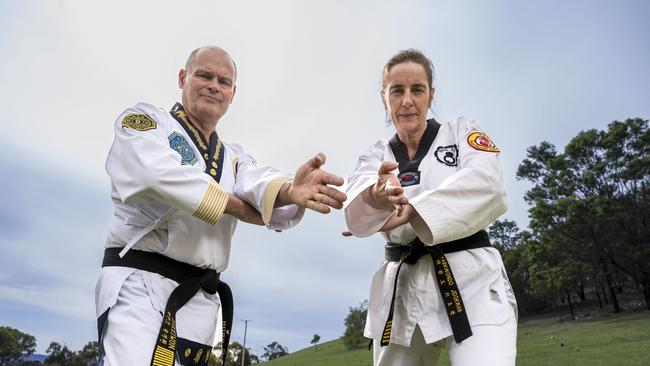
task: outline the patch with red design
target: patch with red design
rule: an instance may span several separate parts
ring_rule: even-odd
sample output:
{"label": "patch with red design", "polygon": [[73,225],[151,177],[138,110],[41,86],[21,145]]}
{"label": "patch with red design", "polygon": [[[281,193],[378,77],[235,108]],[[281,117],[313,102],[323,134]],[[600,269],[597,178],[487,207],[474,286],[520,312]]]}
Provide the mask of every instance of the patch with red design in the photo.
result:
{"label": "patch with red design", "polygon": [[467,140],[468,144],[472,147],[477,150],[496,153],[500,152],[500,151],[495,144],[485,133],[478,131],[474,131],[468,135]]}

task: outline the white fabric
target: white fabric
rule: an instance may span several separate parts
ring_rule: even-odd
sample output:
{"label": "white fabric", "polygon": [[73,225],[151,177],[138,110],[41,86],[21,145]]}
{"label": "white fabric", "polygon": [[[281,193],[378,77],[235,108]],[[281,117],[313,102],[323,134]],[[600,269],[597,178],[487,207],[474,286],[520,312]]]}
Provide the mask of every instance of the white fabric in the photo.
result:
{"label": "white fabric", "polygon": [[451,366],[514,366],[516,361],[516,349],[517,321],[514,309],[503,325],[481,325],[473,327],[473,335],[458,345],[451,336],[434,343],[427,344],[424,339],[420,330],[417,326],[409,347],[393,344],[383,347],[379,346],[379,339],[375,339],[373,343],[373,359],[376,366],[437,366],[442,350],[448,351]]}
{"label": "white fabric", "polygon": [[[420,164],[421,184],[405,187],[405,194],[425,221],[433,236],[433,245],[469,236],[484,228],[506,211],[507,207],[500,160],[497,153],[476,150],[467,143],[467,134],[480,129],[473,121],[461,118],[442,125],[429,151]],[[498,250],[491,248],[480,248],[446,255],[459,287],[471,325],[497,325],[505,323],[516,305]],[[407,347],[418,324],[427,344],[450,336],[452,332],[433,274],[433,264],[430,256],[424,256],[414,265],[403,265],[399,279],[391,337],[391,343]],[[361,192],[377,182],[377,171],[383,161],[396,161],[387,141],[380,141],[369,148],[359,159],[357,166],[348,179],[348,203],[344,213],[348,227],[355,236],[364,237],[376,233],[391,215],[391,211],[374,209],[362,201]],[[397,266],[396,262],[384,262],[373,278],[370,291],[368,315],[364,336],[375,339],[380,338],[388,315]],[[412,225],[405,225],[383,234],[383,240],[406,245],[417,237]],[[453,145],[458,149],[457,166],[447,165],[436,156],[436,150]]]}
{"label": "white fabric", "polygon": [[[214,226],[192,216],[202,201],[212,177],[204,172],[206,167],[200,151],[182,127],[167,110],[143,103],[126,110],[117,118],[114,129],[115,138],[106,162],[106,170],[111,180],[114,213],[105,246],[124,248],[129,243],[135,249],[159,253],[179,261],[199,267],[223,272],[228,266],[231,241],[238,220],[234,217],[225,213]],[[104,343],[107,364],[120,365],[144,365],[149,363],[153,350],[153,338],[157,337],[167,299],[177,283],[153,273],[120,267],[103,267],[96,286],[96,311],[98,317],[110,308]],[[268,167],[258,167],[256,161],[237,144],[223,143],[223,166],[219,185],[224,191],[244,199],[260,212],[264,212],[264,205],[274,202],[265,197],[267,184],[288,176]],[[199,291],[177,314],[177,336],[208,345],[213,345],[216,322],[220,307],[218,296]],[[293,204],[278,208],[273,207],[268,229],[286,229],[298,224],[305,210]],[[183,164],[180,154],[171,148],[169,138],[174,132],[183,136],[197,158],[193,164]],[[141,132],[121,125],[126,114],[145,114],[156,121],[156,128]]]}

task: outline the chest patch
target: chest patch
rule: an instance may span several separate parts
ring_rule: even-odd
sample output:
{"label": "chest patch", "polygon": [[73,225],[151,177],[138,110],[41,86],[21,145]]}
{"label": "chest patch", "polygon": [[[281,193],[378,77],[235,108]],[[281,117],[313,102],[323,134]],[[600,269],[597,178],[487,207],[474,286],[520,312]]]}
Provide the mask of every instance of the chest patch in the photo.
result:
{"label": "chest patch", "polygon": [[457,145],[453,144],[455,145],[440,146],[436,149],[435,154],[436,158],[439,162],[448,166],[458,166],[458,150]]}
{"label": "chest patch", "polygon": [[180,155],[182,159],[180,164],[187,165],[192,165],[197,162],[198,159],[192,148],[186,139],[182,135],[177,132],[174,132],[168,137],[169,141],[170,147]]}
{"label": "chest patch", "polygon": [[145,131],[157,128],[157,124],[155,120],[149,116],[145,114],[129,114],[124,117],[122,124],[122,128],[126,127],[134,130],[141,131]]}
{"label": "chest patch", "polygon": [[468,135],[467,140],[468,144],[473,148],[477,150],[496,153],[500,152],[500,151],[495,144],[487,135],[482,132],[478,131],[474,131]]}
{"label": "chest patch", "polygon": [[419,184],[420,182],[420,172],[418,171],[416,172],[405,172],[398,174],[397,178],[398,178],[402,187],[405,187]]}

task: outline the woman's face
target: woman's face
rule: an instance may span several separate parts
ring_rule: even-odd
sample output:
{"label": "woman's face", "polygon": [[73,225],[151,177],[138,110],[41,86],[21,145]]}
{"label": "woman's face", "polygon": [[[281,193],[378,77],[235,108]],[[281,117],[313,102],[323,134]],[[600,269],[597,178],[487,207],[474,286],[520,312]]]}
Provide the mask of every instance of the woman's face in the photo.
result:
{"label": "woman's face", "polygon": [[381,96],[386,110],[390,115],[396,130],[400,133],[412,134],[417,132],[421,129],[426,126],[426,121],[427,111],[431,104],[434,92],[434,90],[428,83],[428,79],[424,67],[417,63],[407,61],[393,66],[386,76],[385,85],[381,92]]}

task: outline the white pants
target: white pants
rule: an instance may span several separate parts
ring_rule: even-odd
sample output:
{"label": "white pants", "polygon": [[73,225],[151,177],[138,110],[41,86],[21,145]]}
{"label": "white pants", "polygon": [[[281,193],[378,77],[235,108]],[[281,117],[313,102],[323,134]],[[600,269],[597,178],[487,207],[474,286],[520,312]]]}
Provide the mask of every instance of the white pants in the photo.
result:
{"label": "white pants", "polygon": [[[111,306],[103,333],[102,344],[104,351],[104,366],[122,366],[126,365],[145,366],[150,364],[162,321],[166,299],[177,284],[173,281],[149,272],[137,270],[130,275],[121,286],[115,303]],[[176,313],[178,336],[203,344],[212,345],[215,336],[219,303],[217,295],[209,295],[200,290],[189,302]],[[180,365],[176,359],[175,365]]]}
{"label": "white pants", "polygon": [[437,366],[440,353],[444,347],[448,352],[450,361],[452,366],[515,366],[516,356],[517,320],[514,310],[511,316],[503,325],[480,325],[472,327],[473,335],[459,344],[454,341],[453,336],[448,337],[432,344],[426,344],[420,329],[417,325],[412,338],[410,347],[394,344],[390,344],[384,347],[380,347],[378,338],[373,341],[374,348],[373,353],[375,366]]}

